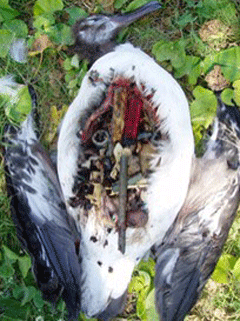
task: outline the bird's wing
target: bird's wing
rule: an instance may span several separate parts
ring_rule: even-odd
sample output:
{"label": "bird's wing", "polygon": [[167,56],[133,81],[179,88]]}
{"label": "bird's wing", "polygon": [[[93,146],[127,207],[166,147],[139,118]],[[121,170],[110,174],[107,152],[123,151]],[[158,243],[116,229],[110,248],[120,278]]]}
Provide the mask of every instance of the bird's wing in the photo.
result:
{"label": "bird's wing", "polygon": [[195,166],[194,170],[197,172],[197,177],[193,174],[187,198],[181,210],[174,223],[167,233],[162,243],[158,248],[157,252],[156,275],[155,279],[156,293],[156,305],[161,317],[161,321],[182,321],[186,315],[191,309],[196,302],[203,288],[213,271],[220,256],[230,228],[236,213],[240,199],[239,186],[238,170],[229,168],[226,160],[208,160],[202,159],[199,166]]}
{"label": "bird's wing", "polygon": [[67,214],[56,172],[46,152],[44,151],[37,138],[33,128],[32,113],[22,124],[19,128],[12,126],[8,126],[5,132],[5,162],[7,186],[9,194],[11,195],[11,207],[19,238],[24,247],[28,250],[34,261],[34,272],[39,285],[48,300],[55,302],[62,291],[71,317],[77,317],[80,309],[80,280],[81,274],[78,253],[80,241],[80,237],[74,224],[72,219]]}

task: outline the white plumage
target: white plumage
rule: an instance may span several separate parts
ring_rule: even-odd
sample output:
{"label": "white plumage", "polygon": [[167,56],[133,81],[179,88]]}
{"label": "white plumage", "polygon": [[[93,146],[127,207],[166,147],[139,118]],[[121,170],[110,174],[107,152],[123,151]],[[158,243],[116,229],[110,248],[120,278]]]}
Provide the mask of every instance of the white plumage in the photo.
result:
{"label": "white plumage", "polygon": [[[58,172],[68,211],[76,220],[82,235],[82,253],[83,263],[82,267],[83,273],[82,309],[88,316],[92,316],[105,309],[110,299],[115,299],[122,295],[127,288],[134,267],[150,248],[154,244],[161,241],[167,229],[171,225],[183,203],[186,196],[189,180],[192,158],[194,151],[194,144],[187,100],[181,88],[171,75],[162,68],[151,58],[139,49],[135,48],[130,44],[125,44],[116,47],[115,51],[105,55],[95,62],[83,80],[81,88],[77,96],[69,108],[62,123],[58,144]],[[116,230],[109,234],[105,225],[98,221],[94,208],[88,212],[87,222],[81,223],[83,210],[80,206],[72,208],[69,204],[69,199],[74,196],[72,189],[77,170],[78,158],[81,158],[81,145],[77,133],[82,130],[79,126],[81,120],[92,106],[100,105],[111,82],[119,76],[128,79],[134,80],[139,88],[144,85],[143,95],[154,93],[151,99],[153,106],[157,107],[157,114],[162,121],[160,131],[169,136],[168,140],[159,147],[159,151],[152,160],[151,169],[155,171],[149,176],[146,200],[146,207],[148,211],[148,220],[146,226],[137,228],[127,228],[126,235],[126,251],[124,255],[119,251],[117,246],[118,234]],[[92,74],[96,74],[98,79],[94,83],[91,79]],[[98,240],[94,243],[89,240],[93,235]],[[112,273],[108,272],[109,267],[113,268]],[[107,239],[108,245],[104,246]],[[102,262],[101,266],[96,262]]]}

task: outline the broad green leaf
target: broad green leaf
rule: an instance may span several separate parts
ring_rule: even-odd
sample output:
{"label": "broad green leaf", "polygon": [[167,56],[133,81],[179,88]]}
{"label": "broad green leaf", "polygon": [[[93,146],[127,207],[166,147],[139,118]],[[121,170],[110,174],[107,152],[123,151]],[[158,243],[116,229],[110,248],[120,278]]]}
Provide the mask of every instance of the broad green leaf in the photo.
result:
{"label": "broad green leaf", "polygon": [[14,19],[19,13],[18,11],[12,8],[11,7],[8,3],[8,0],[1,0],[0,3],[0,13],[1,19],[0,21],[6,21]]}
{"label": "broad green leaf", "polygon": [[222,71],[225,78],[232,82],[239,79],[240,77],[240,47],[235,47],[228,49],[221,52],[218,57],[218,62],[221,66]]}
{"label": "broad green leaf", "polygon": [[58,24],[54,26],[53,26],[50,28],[49,29],[48,34],[52,41],[59,45],[72,45],[74,41],[72,37],[72,32],[70,27],[64,24]]}
{"label": "broad green leaf", "polygon": [[236,80],[233,84],[234,92],[234,99],[237,105],[240,107],[240,80]]}
{"label": "broad green leaf", "polygon": [[232,271],[233,273],[233,274],[238,281],[240,281],[240,257],[236,262]]}
{"label": "broad green leaf", "polygon": [[4,257],[6,257],[12,261],[15,262],[17,259],[18,261],[19,256],[15,253],[9,249],[9,248],[4,245],[2,246],[4,253]]}
{"label": "broad green leaf", "polygon": [[33,298],[34,305],[37,307],[35,308],[42,309],[45,303],[39,290],[37,290]]}
{"label": "broad green leaf", "polygon": [[70,7],[72,8],[67,8],[66,11],[67,13],[68,11],[69,17],[68,23],[71,25],[73,25],[78,19],[83,18],[88,16],[88,14],[82,9],[78,7]]}
{"label": "broad green leaf", "polygon": [[13,290],[13,295],[14,299],[17,299],[18,300],[23,297],[24,290],[23,286],[16,286]]}
{"label": "broad green leaf", "polygon": [[155,54],[156,59],[160,62],[167,60],[170,60],[170,57],[174,49],[174,45],[173,42],[163,41],[165,40],[161,40],[157,42],[153,45],[152,52],[154,56]]}
{"label": "broad green leaf", "polygon": [[18,99],[15,103],[11,103],[5,104],[5,113],[7,117],[11,122],[18,123],[22,122],[24,120],[31,110],[31,99],[27,86],[23,86],[18,92]]}
{"label": "broad green leaf", "polygon": [[212,123],[213,117],[215,117],[216,113],[217,103],[217,99],[213,92],[200,86],[196,86],[193,92],[195,99],[190,105],[190,107],[191,117],[193,122],[197,122],[200,125],[204,126],[204,128],[206,128]]}
{"label": "broad green leaf", "polygon": [[14,20],[5,22],[3,25],[3,28],[6,29],[10,30],[15,36],[17,38],[26,38],[28,34],[28,29],[26,24],[21,20],[16,19]]}
{"label": "broad green leaf", "polygon": [[34,19],[33,26],[37,29],[41,31],[42,30],[46,31],[46,33],[53,24],[54,26],[55,21],[54,17],[50,14],[43,14],[45,15],[38,16]]}
{"label": "broad green leaf", "polygon": [[24,290],[23,295],[24,293],[23,299],[21,301],[21,306],[25,306],[24,305],[32,300],[36,294],[37,290],[32,286],[27,286],[29,287],[25,287]]}
{"label": "broad green leaf", "polygon": [[211,70],[214,66],[215,65],[220,65],[222,71],[225,78],[231,82],[233,82],[239,79],[240,79],[240,47],[238,46],[239,47],[234,47],[227,49],[224,50],[218,53],[209,55],[203,60],[202,65],[204,73],[205,73]]}
{"label": "broad green leaf", "polygon": [[4,317],[9,318],[13,318],[10,320],[26,320],[26,316],[27,316],[29,312],[28,313],[29,308],[27,307],[22,307],[20,302],[16,300],[7,298],[5,299],[0,299],[0,306],[2,311],[3,309],[4,313]]}
{"label": "broad green leaf", "polygon": [[150,258],[146,261],[142,260],[139,264],[138,266],[138,270],[143,271],[147,273],[153,278],[155,274],[155,261],[151,258]]}
{"label": "broad green leaf", "polygon": [[206,74],[213,69],[214,65],[217,64],[217,58],[216,58],[218,54],[219,53],[215,54],[211,53],[212,54],[207,55],[201,63],[201,66],[204,74]]}
{"label": "broad green leaf", "polygon": [[126,12],[133,11],[151,1],[147,0],[133,0],[127,7],[125,11]]}
{"label": "broad green leaf", "polygon": [[24,87],[20,89],[18,93],[19,99],[15,107],[16,112],[17,112],[24,116],[29,114],[29,113],[31,110],[32,104],[31,97],[29,93],[28,88],[29,87],[25,86]]}
{"label": "broad green leaf", "polygon": [[125,2],[126,4],[128,0],[115,0],[114,3],[114,8],[116,9],[120,9],[124,6]]}
{"label": "broad green leaf", "polygon": [[70,71],[72,69],[71,60],[70,58],[66,58],[63,63],[63,66],[66,71]]}
{"label": "broad green leaf", "polygon": [[14,38],[14,36],[10,30],[4,29],[0,29],[0,58],[5,58],[7,55],[10,49],[11,44]]}
{"label": "broad green leaf", "polygon": [[197,80],[201,73],[201,71],[200,58],[193,56],[189,56],[188,54],[185,58],[185,62],[180,68],[176,68],[176,70],[174,74],[176,78],[180,78],[186,75],[188,76],[188,80],[190,84],[196,84]]}
{"label": "broad green leaf", "polygon": [[135,292],[133,291],[139,292],[144,291],[145,293],[146,289],[148,289],[151,284],[151,279],[150,275],[146,272],[142,271],[137,271],[137,275],[133,277],[131,282],[130,283],[129,288],[129,292]]}
{"label": "broad green leaf", "polygon": [[147,321],[157,321],[159,320],[159,316],[156,310],[155,305],[155,289],[152,289],[148,295],[145,301],[146,315]]}
{"label": "broad green leaf", "polygon": [[62,0],[38,0],[35,2],[34,9],[34,16],[42,15],[44,13],[52,13],[56,11],[59,11],[63,9],[63,4]]}
{"label": "broad green leaf", "polygon": [[186,62],[185,44],[184,41],[180,40],[174,43],[174,49],[175,53],[176,54],[172,53],[171,62],[174,68],[181,68]]}
{"label": "broad green leaf", "polygon": [[160,41],[156,43],[153,47],[152,52],[155,56],[158,61],[161,62],[166,60],[170,60],[173,67],[177,69],[178,68],[180,68],[185,65],[186,61],[185,45],[184,41],[181,40],[173,42],[174,41],[166,41],[160,40]]}
{"label": "broad green leaf", "polygon": [[224,284],[229,282],[228,277],[229,272],[232,270],[234,263],[235,259],[236,260],[232,255],[228,254],[223,254],[220,258],[212,275],[213,280],[219,283],[224,283]]}
{"label": "broad green leaf", "polygon": [[228,105],[233,106],[234,104],[232,100],[234,99],[234,90],[230,89],[231,88],[227,88],[223,90],[221,94],[221,98],[224,103]]}
{"label": "broad green leaf", "polygon": [[229,282],[228,277],[228,275],[226,271],[218,268],[216,268],[213,273],[212,275],[212,279],[218,283],[227,284]]}
{"label": "broad green leaf", "polygon": [[31,266],[31,260],[29,256],[25,255],[26,256],[19,257],[18,260],[19,268],[21,272],[23,278],[26,278],[27,275],[29,270],[30,270]]}
{"label": "broad green leaf", "polygon": [[0,267],[0,276],[5,279],[7,279],[14,275],[15,273],[15,271],[13,267],[12,266],[12,261],[10,261],[7,257],[3,262],[3,263]]}

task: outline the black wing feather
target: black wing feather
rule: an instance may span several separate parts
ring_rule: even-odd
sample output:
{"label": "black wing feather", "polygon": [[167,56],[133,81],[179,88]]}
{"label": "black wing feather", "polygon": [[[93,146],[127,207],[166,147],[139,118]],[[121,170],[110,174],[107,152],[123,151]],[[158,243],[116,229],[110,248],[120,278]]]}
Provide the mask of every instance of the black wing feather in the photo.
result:
{"label": "black wing feather", "polygon": [[47,154],[41,146],[33,129],[33,123],[32,115],[30,115],[19,128],[9,125],[5,132],[5,162],[7,186],[8,192],[11,197],[11,208],[12,214],[17,230],[18,237],[22,244],[29,252],[33,259],[33,269],[39,286],[42,291],[45,298],[54,303],[62,293],[69,312],[69,318],[77,318],[80,311],[80,286],[81,272],[79,258],[76,251],[75,242],[80,242],[80,236],[75,225],[73,220],[68,215],[64,204],[61,190],[57,175],[53,166]]}

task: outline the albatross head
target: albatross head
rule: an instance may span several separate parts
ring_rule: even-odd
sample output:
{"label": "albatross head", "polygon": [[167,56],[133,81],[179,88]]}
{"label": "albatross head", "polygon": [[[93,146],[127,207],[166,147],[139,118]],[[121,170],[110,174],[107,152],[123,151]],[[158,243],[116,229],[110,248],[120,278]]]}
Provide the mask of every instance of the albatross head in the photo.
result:
{"label": "albatross head", "polygon": [[80,20],[75,24],[73,28],[73,32],[75,40],[75,49],[81,58],[87,58],[91,64],[97,59],[106,53],[112,51],[115,46],[115,40],[118,33],[125,27],[142,17],[161,8],[161,5],[157,1],[153,1],[132,12],[127,14],[121,15],[117,14],[117,15],[108,16],[104,15],[93,15],[86,18]]}

